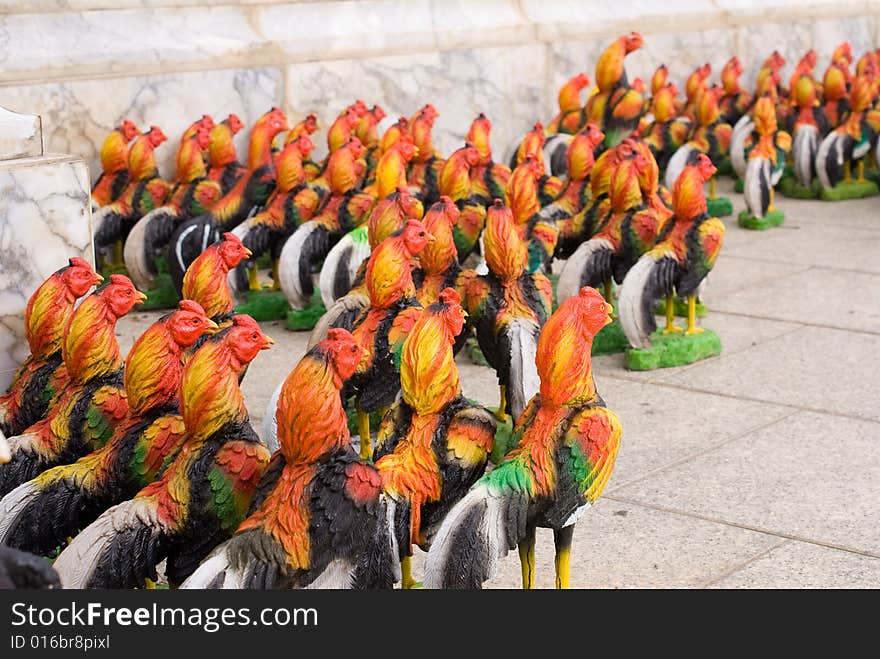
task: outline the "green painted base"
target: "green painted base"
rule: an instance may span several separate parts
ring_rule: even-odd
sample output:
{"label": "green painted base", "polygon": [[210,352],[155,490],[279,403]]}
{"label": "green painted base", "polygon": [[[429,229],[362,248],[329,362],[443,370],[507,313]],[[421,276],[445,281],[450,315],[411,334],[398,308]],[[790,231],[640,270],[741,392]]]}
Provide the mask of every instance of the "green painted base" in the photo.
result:
{"label": "green painted base", "polygon": [[[675,316],[683,318],[687,318],[687,303],[686,299],[675,297],[673,307]],[[695,316],[701,318],[707,316],[707,309],[705,305],[701,300],[697,299],[695,307]],[[665,317],[666,311],[666,305],[665,300],[658,303],[655,309],[655,315],[661,316]]]}
{"label": "green painted base", "polygon": [[167,273],[160,273],[156,279],[154,288],[144,292],[147,297],[146,301],[136,308],[141,311],[172,309],[176,307],[180,299],[175,288],[171,275]]}
{"label": "green painted base", "polygon": [[793,176],[783,176],[778,186],[779,192],[785,196],[792,198],[803,199],[813,199],[819,196],[821,189],[821,185],[818,179],[814,179],[813,183],[808,187],[799,184]]}
{"label": "green painted base", "polygon": [[625,356],[625,367],[630,370],[641,371],[685,365],[709,358],[720,354],[722,349],[721,342],[717,334],[709,329],[697,334],[687,335],[683,333],[673,334],[663,334],[662,330],[656,330],[651,337],[652,344],[649,348],[641,349],[627,349]]}
{"label": "green painted base", "polygon": [[[493,464],[498,464],[510,450],[514,448],[513,437],[513,425],[514,421],[509,413],[505,418],[504,422],[498,422],[493,445],[489,458]],[[489,408],[493,413],[497,411],[497,408],[493,409]]]}
{"label": "green painted base", "polygon": [[472,336],[465,340],[464,350],[466,355],[473,364],[480,366],[489,367],[488,363],[480,348],[477,339]]}
{"label": "green painted base", "polygon": [[744,183],[743,179],[736,178],[734,184],[734,188],[735,192],[739,193],[743,193],[744,187]]}
{"label": "green painted base", "polygon": [[614,318],[613,322],[602,328],[594,338],[592,349],[592,355],[597,355],[610,354],[622,352],[627,349],[629,345],[618,318]]}
{"label": "green painted base", "polygon": [[779,226],[784,223],[785,216],[781,211],[775,210],[770,212],[763,218],[758,218],[750,214],[748,211],[744,210],[738,215],[738,223],[741,227],[753,230],[766,230],[770,228]]}
{"label": "green painted base", "polygon": [[286,329],[293,331],[305,331],[313,329],[316,324],[326,310],[321,300],[319,292],[316,291],[308,307],[304,309],[300,310],[289,309],[286,316]]}
{"label": "green painted base", "polygon": [[880,186],[880,169],[873,169],[875,170],[865,171],[865,178],[871,181]]}
{"label": "green painted base", "polygon": [[288,300],[282,291],[265,289],[260,291],[247,291],[245,295],[246,301],[236,306],[235,310],[236,314],[248,314],[258,321],[282,320],[287,318],[290,307]]}
{"label": "green painted base", "polygon": [[707,199],[707,210],[710,216],[715,217],[722,217],[730,215],[733,213],[733,207],[732,203],[728,198],[722,197],[718,197],[714,199]]}
{"label": "green painted base", "polygon": [[850,199],[856,199],[873,196],[880,193],[880,188],[877,183],[870,180],[858,181],[842,182],[829,189],[822,188],[820,195],[821,199],[827,201],[838,201]]}

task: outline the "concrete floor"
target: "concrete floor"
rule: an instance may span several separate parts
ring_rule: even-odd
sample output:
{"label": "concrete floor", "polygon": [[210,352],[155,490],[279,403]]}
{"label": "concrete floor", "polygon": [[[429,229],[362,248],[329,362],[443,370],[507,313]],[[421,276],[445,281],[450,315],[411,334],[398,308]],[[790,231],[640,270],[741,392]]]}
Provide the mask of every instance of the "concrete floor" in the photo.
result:
{"label": "concrete floor", "polygon": [[[572,586],[584,588],[879,588],[880,580],[880,336],[880,198],[836,203],[791,200],[777,195],[777,206],[787,214],[784,226],[763,233],[740,229],[733,218],[724,218],[729,231],[704,297],[710,311],[702,323],[720,334],[724,348],[722,356],[688,366],[640,373],[624,371],[620,354],[595,358],[596,381],[605,401],[621,418],[624,432],[615,471],[600,502],[576,526],[572,564]],[[254,360],[243,386],[254,423],[258,430],[270,393],[304,353],[308,334],[288,332],[279,323],[265,323],[265,329],[277,342],[273,349]],[[493,407],[499,402],[494,372],[474,365],[463,354],[458,360],[465,394]],[[551,531],[538,529],[537,587],[553,587],[553,547]],[[135,313],[119,323],[120,342],[124,349],[158,314]],[[488,587],[519,587],[519,560],[513,551]],[[732,199],[737,214],[745,205],[726,178],[718,188]],[[419,574],[422,557],[416,557],[415,572]]]}

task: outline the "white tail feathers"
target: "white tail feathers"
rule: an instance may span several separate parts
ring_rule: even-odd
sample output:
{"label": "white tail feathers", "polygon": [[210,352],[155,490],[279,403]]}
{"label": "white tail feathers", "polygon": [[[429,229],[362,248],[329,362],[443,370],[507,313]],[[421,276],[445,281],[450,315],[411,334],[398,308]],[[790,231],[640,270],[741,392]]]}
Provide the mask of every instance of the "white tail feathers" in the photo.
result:
{"label": "white tail feathers", "polygon": [[835,131],[832,131],[824,138],[819,147],[816,157],[816,171],[821,183],[824,188],[829,189],[833,187],[836,181],[832,181],[832,171],[843,165],[843,156],[840,141],[841,135]]}
{"label": "white tail feathers", "polygon": [[180,589],[205,589],[209,588],[228,589],[242,589],[242,574],[238,571],[231,568],[227,549],[230,541],[226,541],[213,550],[209,556],[205,558],[193,574],[181,584]]}
{"label": "white tail feathers", "polygon": [[262,423],[262,441],[272,454],[281,446],[278,439],[276,414],[278,401],[283,387],[284,380],[282,380],[275,389],[266,407]]}
{"label": "white tail feathers", "polygon": [[5,464],[11,460],[11,453],[9,445],[2,431],[0,431],[0,464]]}
{"label": "white tail feathers", "polygon": [[123,260],[129,277],[138,290],[145,291],[152,289],[155,283],[155,275],[147,260],[146,248],[145,244],[148,226],[158,212],[164,212],[164,208],[160,207],[145,215],[136,222],[125,241],[123,249]]}
{"label": "white tail feathers", "polygon": [[593,255],[602,250],[613,250],[613,247],[609,241],[603,238],[594,238],[581,244],[564,265],[557,284],[557,305],[578,294],[582,286],[581,282],[585,268]]}
{"label": "white tail feathers", "polygon": [[808,188],[812,184],[815,158],[818,146],[818,131],[815,126],[803,125],[798,127],[792,147],[792,154],[796,179],[799,184]]}
{"label": "white tail feathers", "polygon": [[618,310],[621,326],[632,348],[645,348],[650,346],[650,335],[656,326],[653,315],[653,294],[649,289],[649,280],[655,267],[660,263],[649,254],[644,254],[628,272],[619,290],[618,303]]}
{"label": "white tail feathers", "polygon": [[319,228],[315,222],[306,222],[298,227],[291,237],[286,241],[280,255],[279,264],[279,272],[280,286],[294,309],[304,309],[310,301],[310,295],[308,291],[311,285],[302,279],[301,275],[311,277],[310,268],[301,264],[302,259],[306,258],[304,248],[311,235]]}
{"label": "white tail feathers", "polygon": [[743,192],[747,208],[755,218],[761,218],[765,217],[769,207],[771,181],[770,172],[770,161],[765,158],[750,158],[747,165],[744,181]]}
{"label": "white tail feathers", "polygon": [[367,237],[367,230],[365,226],[356,229],[345,235],[330,251],[324,261],[319,277],[319,290],[325,308],[329,309],[334,302],[349,291],[356,277],[362,263],[369,258],[371,251]]}
{"label": "white tail feathers", "polygon": [[745,145],[746,139],[754,129],[754,122],[752,118],[746,114],[739,119],[734,126],[732,133],[730,147],[730,155],[732,167],[736,173],[738,178],[743,179],[745,176],[747,164],[746,160]]}
{"label": "white tail feathers", "polygon": [[312,331],[309,338],[308,349],[310,349],[326,338],[330,328],[335,327],[338,319],[344,315],[355,318],[369,305],[369,298],[363,294],[353,293],[337,299],[319,319]]}
{"label": "white tail feathers", "polygon": [[540,390],[540,379],[538,375],[536,364],[537,336],[539,329],[534,322],[522,319],[515,319],[510,322],[507,332],[509,336],[511,349],[510,362],[510,384],[508,390],[510,401],[510,413],[515,421],[525,409],[528,402]]}
{"label": "white tail feathers", "polygon": [[40,495],[41,490],[31,482],[26,482],[12,490],[0,500],[0,545],[7,545],[11,536],[15,531],[21,518],[27,511],[30,505]]}
{"label": "white tail feathers", "polygon": [[676,150],[668,162],[664,180],[665,186],[671,190],[678,177],[685,168],[692,153],[695,149],[688,144],[684,144]]}

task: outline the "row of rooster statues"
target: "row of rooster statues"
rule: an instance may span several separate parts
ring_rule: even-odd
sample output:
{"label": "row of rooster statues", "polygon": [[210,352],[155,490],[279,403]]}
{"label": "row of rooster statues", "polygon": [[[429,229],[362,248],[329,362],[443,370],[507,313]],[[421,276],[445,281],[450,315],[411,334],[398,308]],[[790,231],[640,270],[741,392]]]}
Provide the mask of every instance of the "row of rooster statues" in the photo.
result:
{"label": "row of rooster statues", "polygon": [[[690,76],[683,105],[662,66],[653,77],[650,101],[640,80],[627,81],[623,58],[643,43],[635,32],[609,45],[596,66],[597,88],[582,107],[579,94],[590,82],[582,73],[562,86],[559,116],[525,135],[507,166],[492,159],[489,120],[481,114],[471,125],[466,144],[445,159],[432,147],[431,130],[437,113],[430,104],[378,134],[383,111],[356,101],[329,126],[327,159],[310,160],[317,120],[312,114],[292,128],[276,107],[255,122],[246,165],[238,164],[232,137],[243,127],[234,114],[215,126],[207,115],[192,124],[179,142],[175,182],[159,179],[153,150],[167,138],[155,127],[141,135],[126,121],[102,145],[103,172],[94,189],[96,240],[110,262],[124,262],[129,275],[102,276],[77,257],[49,278],[30,298],[25,319],[31,353],[0,403],[0,496],[0,582],[119,588],[151,586],[161,562],[169,584],[191,588],[414,587],[413,546],[426,550],[425,587],[475,588],[491,578],[508,551],[518,547],[524,587],[534,587],[536,527],[551,528],[555,538],[557,587],[568,587],[573,526],[600,495],[612,473],[622,426],[596,390],[591,364],[592,340],[613,320],[613,282],[618,283],[616,316],[632,348],[645,348],[656,337],[655,304],[665,301],[665,334],[697,337],[696,295],[721,250],[725,227],[708,209],[716,173],[728,157],[743,178],[747,206],[757,216],[772,210],[772,190],[793,140],[797,182],[807,170],[831,186],[864,171],[865,145],[877,149],[878,55],[861,58],[852,76],[850,48],[839,48],[821,86],[812,80],[815,55],[802,59],[787,91],[780,84],[781,59],[776,53],[763,64],[754,96],[739,89],[736,57],[722,72],[723,87],[707,86],[708,66]],[[316,286],[327,309],[312,331],[309,349],[273,394],[260,434],[251,426],[240,383],[252,361],[273,343],[253,318],[235,311],[235,292],[262,288],[253,261],[264,252],[272,257],[273,278],[295,309],[308,305]],[[165,261],[182,301],[140,335],[124,360],[114,334],[115,322],[144,301]],[[462,396],[455,356],[471,330],[499,380],[501,405],[495,411]],[[497,428],[510,417],[513,428],[507,453],[493,454]],[[675,325],[675,296],[687,299],[686,327]],[[554,291],[550,267],[555,256],[565,259]],[[351,436],[346,407],[354,404],[359,440]],[[370,412],[381,416],[377,433],[370,430]],[[806,168],[797,145],[812,148]],[[273,139],[286,130],[284,146],[276,150]]]}

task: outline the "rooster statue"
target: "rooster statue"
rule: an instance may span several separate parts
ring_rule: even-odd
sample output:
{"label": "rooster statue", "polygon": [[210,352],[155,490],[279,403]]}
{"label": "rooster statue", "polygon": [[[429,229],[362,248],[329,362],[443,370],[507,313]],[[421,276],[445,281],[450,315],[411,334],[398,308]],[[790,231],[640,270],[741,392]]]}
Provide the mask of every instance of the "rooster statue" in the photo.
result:
{"label": "rooster statue", "polygon": [[126,359],[124,381],[129,413],[117,426],[106,445],[71,464],[54,467],[14,489],[0,501],[0,543],[47,556],[110,506],[127,500],[158,477],[164,467],[173,460],[185,437],[183,420],[179,413],[179,389],[185,350],[194,344],[204,332],[217,328],[197,303],[184,299],[177,310],[159,319],[136,340]]}
{"label": "rooster statue", "polygon": [[126,119],[107,136],[102,144],[100,151],[100,158],[102,170],[91,191],[92,201],[99,206],[104,206],[116,200],[124,191],[130,179],[128,156],[129,152],[128,145],[138,133],[137,128],[134,123]]}
{"label": "rooster statue", "polygon": [[603,51],[596,64],[596,83],[598,90],[587,100],[586,111],[588,120],[596,124],[606,135],[604,144],[606,148],[617,145],[620,141],[631,134],[637,127],[643,111],[643,99],[644,85],[639,80],[629,83],[624,66],[625,56],[641,48],[643,44],[641,35],[634,31],[620,37]]}
{"label": "rooster statue", "polygon": [[719,106],[721,110],[721,121],[732,126],[745,114],[751,103],[751,95],[740,86],[739,79],[744,69],[738,57],[734,55],[724,66],[720,76],[724,92],[719,102]]}
{"label": "rooster statue", "polygon": [[228,282],[228,273],[241,263],[245,259],[251,256],[251,252],[233,232],[225,232],[220,241],[209,246],[194,260],[187,270],[183,280],[183,298],[198,302],[214,322],[221,323],[228,320],[234,309],[234,302]]}
{"label": "rooster statue", "polygon": [[553,529],[556,549],[556,588],[569,588],[572,538],[577,519],[599,498],[612,473],[621,438],[621,424],[616,414],[608,409],[596,389],[591,366],[591,343],[600,329],[610,322],[611,306],[594,289],[584,288],[579,294],[564,301],[541,330],[536,357],[540,388],[516,423],[513,437],[517,444],[496,468],[480,479],[446,516],[433,540],[426,563],[425,587],[434,588],[478,588],[496,573],[499,562],[512,549],[519,547],[523,588],[535,588],[535,542],[537,526]]}
{"label": "rooster statue", "polygon": [[683,331],[674,325],[674,296],[687,297],[688,313],[686,333],[695,334],[704,331],[696,325],[696,298],[699,285],[714,265],[722,244],[725,228],[721,220],[708,215],[703,186],[715,173],[715,168],[706,154],[698,154],[694,162],[686,166],[672,189],[673,224],[667,235],[659,243],[640,258],[627,274],[620,289],[618,301],[620,322],[630,344],[634,348],[650,347],[650,335],[655,330],[654,306],[659,299],[666,297],[666,333],[677,333]]}
{"label": "rooster statue", "polygon": [[83,258],[72,257],[68,264],[54,273],[31,295],[25,310],[25,336],[30,348],[30,354],[16,372],[8,389],[0,398],[0,430],[7,436],[17,435],[44,417],[66,381],[67,376],[62,357],[64,333],[73,311],[76,300],[86,294],[90,288],[103,280]]}
{"label": "rooster statue", "polygon": [[376,465],[382,480],[382,488],[389,500],[389,516],[397,533],[396,544],[401,556],[402,588],[411,588],[414,584],[411,568],[412,544],[427,550],[440,523],[450,509],[483,474],[493,444],[496,422],[490,411],[463,398],[452,348],[464,325],[466,313],[461,307],[459,294],[450,287],[440,292],[438,300],[427,307],[404,341],[401,359],[400,376],[402,395],[384,417],[377,436]]}
{"label": "rooster statue", "polygon": [[552,283],[541,271],[532,273],[528,271],[528,247],[517,228],[510,209],[498,198],[489,209],[483,242],[488,273],[480,276],[471,271],[462,283],[465,293],[465,307],[470,315],[481,351],[497,374],[500,387],[499,419],[503,419],[507,409],[515,419],[519,416],[529,399],[539,388],[534,358],[538,335],[552,308]]}
{"label": "rooster statue", "polygon": [[251,132],[248,155],[247,173],[219,200],[213,205],[208,213],[181,222],[174,231],[167,248],[169,269],[177,289],[181,290],[183,277],[190,263],[210,244],[217,240],[220,234],[237,227],[255,208],[264,205],[276,184],[275,173],[272,161],[272,144],[276,134],[289,129],[285,115],[280,109],[273,107],[256,121]]}
{"label": "rooster statue", "polygon": [[449,197],[460,209],[461,215],[455,229],[455,241],[459,262],[463,262],[475,249],[485,224],[486,209],[481,200],[472,193],[472,184],[473,172],[479,169],[480,153],[473,144],[466,143],[447,158],[439,174],[438,188],[441,195]]}
{"label": "rooster statue", "polygon": [[359,458],[353,450],[340,394],[344,381],[353,374],[363,351],[348,331],[333,328],[327,338],[311,349],[285,379],[278,401],[277,419],[281,444],[261,482],[247,518],[229,541],[219,546],[183,584],[182,588],[390,588],[396,579],[396,567],[378,469]]}
{"label": "rooster statue", "polygon": [[778,130],[775,106],[770,96],[764,96],[757,101],[751,113],[758,139],[749,150],[743,190],[747,209],[740,214],[739,223],[743,227],[760,229],[781,224],[784,218],[783,213],[773,208],[774,188],[783,174],[787,154],[791,149],[791,137],[787,132]]}
{"label": "rooster statue", "polygon": [[123,382],[123,362],[115,334],[116,321],[145,299],[126,276],[115,274],[98,289],[83,300],[70,317],[65,331],[62,354],[67,379],[48,415],[11,439],[13,454],[9,463],[0,467],[0,496],[4,496],[16,487],[55,465],[69,463],[105,444],[128,411]]}
{"label": "rooster statue", "polygon": [[186,435],[184,446],[159,479],[141,490],[134,498],[110,508],[82,531],[59,555],[54,564],[65,588],[118,588],[141,587],[157,580],[156,565],[167,558],[165,573],[171,585],[181,584],[216,545],[229,538],[245,517],[256,488],[271,457],[251,427],[238,381],[241,370],[273,342],[249,316],[234,316],[232,325],[208,338],[185,365],[181,377],[180,404]]}
{"label": "rooster statue", "polygon": [[[828,121],[819,102],[817,84],[810,73],[803,73],[794,77],[789,92],[795,111],[790,115],[788,132],[792,137],[792,155],[795,182],[801,187],[801,196],[813,197],[812,189],[816,176],[816,156],[820,142],[829,131]],[[785,191],[791,196],[791,191]]]}

